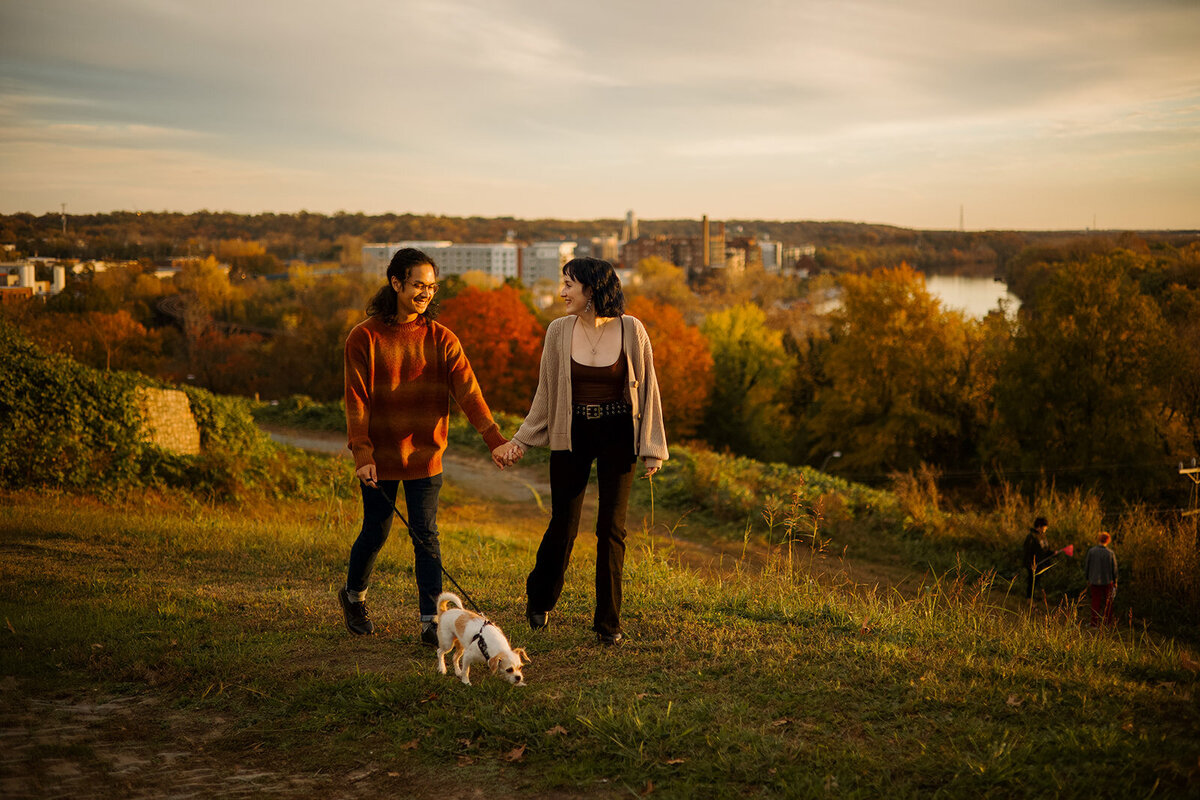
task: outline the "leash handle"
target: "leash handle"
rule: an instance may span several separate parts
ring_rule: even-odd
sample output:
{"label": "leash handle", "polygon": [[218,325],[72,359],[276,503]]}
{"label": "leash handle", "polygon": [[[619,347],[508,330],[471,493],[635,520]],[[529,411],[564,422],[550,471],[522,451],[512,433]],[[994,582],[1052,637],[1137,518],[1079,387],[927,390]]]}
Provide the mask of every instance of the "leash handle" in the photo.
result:
{"label": "leash handle", "polygon": [[[427,555],[434,556],[430,548],[423,542],[419,541],[411,525],[403,514],[399,510],[394,499],[386,493],[382,487],[377,483],[374,488],[386,499],[396,515],[405,526],[415,547],[419,546],[424,549]],[[439,567],[444,575],[461,594],[464,600],[479,614],[486,617],[476,603],[445,568],[441,561],[440,557],[437,557]]]}

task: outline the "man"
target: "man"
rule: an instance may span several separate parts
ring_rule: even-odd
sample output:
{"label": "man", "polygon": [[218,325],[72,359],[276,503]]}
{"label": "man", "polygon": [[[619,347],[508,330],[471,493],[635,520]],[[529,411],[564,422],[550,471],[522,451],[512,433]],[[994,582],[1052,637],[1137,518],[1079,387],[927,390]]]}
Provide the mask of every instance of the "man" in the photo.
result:
{"label": "man", "polygon": [[1035,584],[1039,576],[1052,565],[1059,551],[1052,549],[1047,542],[1046,533],[1048,529],[1048,520],[1043,517],[1038,517],[1034,522],[1024,542],[1023,549],[1023,567],[1026,575],[1027,585],[1027,598],[1033,598]]}
{"label": "man", "polygon": [[345,348],[345,401],[349,448],[353,453],[363,501],[363,525],[351,551],[346,585],[338,593],[347,628],[354,634],[367,635],[375,631],[364,600],[375,560],[388,537],[399,491],[402,487],[414,546],[414,571],[418,590],[420,639],[425,645],[436,646],[435,601],[442,588],[442,571],[436,517],[449,420],[449,400],[452,396],[492,451],[496,466],[504,466],[496,453],[507,443],[493,419],[457,337],[446,327],[434,321],[429,307],[437,290],[437,267],[423,251],[406,248],[396,252],[387,270],[388,283],[377,292],[367,306],[368,319],[350,331]]}
{"label": "man", "polygon": [[1118,575],[1117,559],[1108,546],[1112,539],[1109,533],[1101,531],[1098,537],[1098,544],[1089,549],[1085,562],[1085,572],[1089,587],[1091,614],[1091,627],[1096,628],[1101,626],[1101,619],[1106,626],[1114,624],[1113,604],[1115,599]]}

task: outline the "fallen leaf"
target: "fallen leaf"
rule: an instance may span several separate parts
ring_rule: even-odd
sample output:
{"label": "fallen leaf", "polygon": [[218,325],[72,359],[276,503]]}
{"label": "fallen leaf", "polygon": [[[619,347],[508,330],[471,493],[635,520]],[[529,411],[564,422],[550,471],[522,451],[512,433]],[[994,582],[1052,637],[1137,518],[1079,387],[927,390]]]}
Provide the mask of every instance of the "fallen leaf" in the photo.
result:
{"label": "fallen leaf", "polygon": [[1193,672],[1200,671],[1200,663],[1199,663],[1191,658],[1185,653],[1180,653],[1180,663],[1183,668]]}
{"label": "fallen leaf", "polygon": [[671,759],[667,759],[664,763],[668,765],[673,765],[685,763],[688,760],[685,758],[675,758]]}
{"label": "fallen leaf", "polygon": [[465,766],[474,763],[475,759],[469,756],[464,755],[460,755],[457,760],[457,764],[460,766]]}
{"label": "fallen leaf", "polygon": [[645,786],[641,792],[639,796],[647,796],[655,790],[655,787],[652,780],[648,780]]}
{"label": "fallen leaf", "polygon": [[508,762],[515,762],[521,760],[526,750],[526,745],[521,745],[508,753],[505,757]]}
{"label": "fallen leaf", "polygon": [[775,727],[791,724],[792,721],[788,718],[782,718],[772,722],[771,725]]}
{"label": "fallen leaf", "polygon": [[868,634],[874,629],[869,625],[870,619],[868,616],[863,622],[861,626],[859,631],[860,635],[864,635]]}
{"label": "fallen leaf", "polygon": [[347,780],[351,782],[356,782],[369,776],[374,770],[368,768],[351,774],[347,776]]}
{"label": "fallen leaf", "polygon": [[94,643],[90,646],[94,649],[103,649],[103,644],[98,643]]}
{"label": "fallen leaf", "polygon": [[458,739],[457,742],[465,747],[471,747],[473,743],[470,739],[466,738]]}
{"label": "fallen leaf", "polygon": [[1132,733],[1134,729],[1134,726],[1132,722],[1128,722],[1121,728],[1126,731]]}
{"label": "fallen leaf", "polygon": [[554,727],[546,731],[546,735],[565,735],[569,732],[563,726],[559,725],[555,725]]}
{"label": "fallen leaf", "polygon": [[641,699],[645,699],[648,695],[649,697],[648,693],[643,692],[641,693],[637,693],[636,695],[636,699],[640,700]]}
{"label": "fallen leaf", "polygon": [[6,625],[9,631],[15,635],[15,630],[10,620],[6,616]]}
{"label": "fallen leaf", "polygon": [[389,771],[386,776],[394,778],[396,777],[400,777],[400,773],[398,772]]}
{"label": "fallen leaf", "polygon": [[399,746],[399,749],[404,750],[412,750],[418,747],[418,739],[414,739]]}
{"label": "fallen leaf", "polygon": [[428,696],[418,702],[421,704],[423,704],[431,701],[437,699],[438,695],[436,692],[431,692]]}
{"label": "fallen leaf", "polygon": [[1023,704],[1024,701],[1015,695],[1010,694],[1007,699],[1007,705],[1014,707],[1018,707]]}

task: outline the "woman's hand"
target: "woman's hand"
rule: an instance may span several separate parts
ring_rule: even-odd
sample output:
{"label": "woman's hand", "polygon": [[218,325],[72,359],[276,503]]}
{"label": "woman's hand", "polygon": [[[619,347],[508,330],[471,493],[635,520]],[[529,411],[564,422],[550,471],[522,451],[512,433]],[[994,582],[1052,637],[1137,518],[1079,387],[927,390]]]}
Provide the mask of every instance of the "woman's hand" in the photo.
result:
{"label": "woman's hand", "polygon": [[505,442],[491,451],[491,456],[493,461],[497,468],[502,470],[511,464],[508,458],[511,446],[510,442]]}
{"label": "woman's hand", "polygon": [[377,488],[377,472],[375,463],[370,463],[358,468],[356,474],[360,481],[366,485],[373,488]]}
{"label": "woman's hand", "polygon": [[661,459],[650,457],[644,457],[643,460],[646,471],[645,473],[645,477],[650,477],[660,470],[663,463]]}
{"label": "woman's hand", "polygon": [[511,466],[521,459],[526,452],[516,441],[511,441],[508,446],[508,450],[505,457],[505,465]]}

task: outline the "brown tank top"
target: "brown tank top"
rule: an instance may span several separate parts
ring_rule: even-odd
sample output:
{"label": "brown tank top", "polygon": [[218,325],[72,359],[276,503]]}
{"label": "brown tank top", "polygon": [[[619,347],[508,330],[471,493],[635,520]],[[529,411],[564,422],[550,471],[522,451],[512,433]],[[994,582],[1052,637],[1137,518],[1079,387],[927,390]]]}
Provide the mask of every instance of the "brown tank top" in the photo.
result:
{"label": "brown tank top", "polygon": [[624,332],[622,327],[622,341],[621,350],[615,362],[607,366],[590,366],[581,364],[572,357],[571,367],[572,404],[598,404],[625,400],[628,368],[624,344]]}

